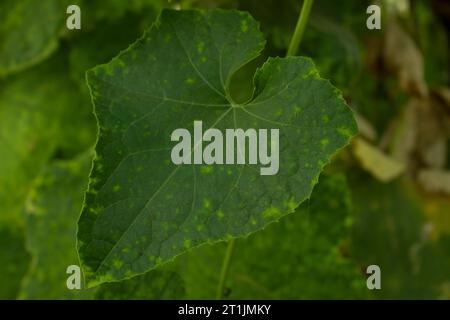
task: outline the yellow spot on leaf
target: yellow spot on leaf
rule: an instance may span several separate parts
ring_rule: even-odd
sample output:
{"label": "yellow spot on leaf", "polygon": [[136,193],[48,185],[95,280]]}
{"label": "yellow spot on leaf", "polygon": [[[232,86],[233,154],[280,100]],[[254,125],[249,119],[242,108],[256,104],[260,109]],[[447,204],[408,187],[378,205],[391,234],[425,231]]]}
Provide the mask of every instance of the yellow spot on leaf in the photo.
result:
{"label": "yellow spot on leaf", "polygon": [[324,147],[328,145],[329,143],[329,139],[325,138],[321,140],[321,144],[323,148]]}
{"label": "yellow spot on leaf", "polygon": [[117,259],[113,261],[113,264],[114,268],[119,269],[123,266],[123,261],[122,261],[118,259]]}
{"label": "yellow spot on leaf", "polygon": [[211,166],[203,166],[202,168],[201,166],[200,172],[203,173],[209,173],[213,172],[213,167]]}
{"label": "yellow spot on leaf", "polygon": [[340,134],[345,137],[349,137],[348,138],[352,136],[352,132],[351,131],[348,127],[339,127],[337,130],[339,134]]}
{"label": "yellow spot on leaf", "polygon": [[278,217],[280,214],[280,210],[276,207],[272,206],[268,208],[263,212],[263,217],[267,219],[267,218],[271,218]]}
{"label": "yellow spot on leaf", "polygon": [[197,43],[197,49],[198,53],[202,53],[204,50],[205,43],[202,41],[201,41]]}
{"label": "yellow spot on leaf", "polygon": [[248,22],[247,20],[243,20],[242,19],[240,28],[242,32],[247,33],[248,31]]}

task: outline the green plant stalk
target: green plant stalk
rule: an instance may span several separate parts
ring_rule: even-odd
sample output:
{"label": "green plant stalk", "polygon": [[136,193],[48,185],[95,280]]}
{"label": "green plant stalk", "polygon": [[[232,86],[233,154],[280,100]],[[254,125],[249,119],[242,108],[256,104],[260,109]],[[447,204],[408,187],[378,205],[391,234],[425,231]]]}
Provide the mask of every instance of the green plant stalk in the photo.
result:
{"label": "green plant stalk", "polygon": [[309,17],[314,1],[315,0],[304,0],[300,15],[299,16],[295,30],[291,40],[289,46],[286,56],[293,56],[297,54],[300,44],[302,40],[303,36]]}
{"label": "green plant stalk", "polygon": [[226,280],[228,273],[229,268],[232,255],[233,255],[235,243],[235,239],[231,239],[228,243],[224,259],[222,265],[219,281],[218,287],[217,288],[216,299],[219,300],[223,298],[223,296],[225,285]]}

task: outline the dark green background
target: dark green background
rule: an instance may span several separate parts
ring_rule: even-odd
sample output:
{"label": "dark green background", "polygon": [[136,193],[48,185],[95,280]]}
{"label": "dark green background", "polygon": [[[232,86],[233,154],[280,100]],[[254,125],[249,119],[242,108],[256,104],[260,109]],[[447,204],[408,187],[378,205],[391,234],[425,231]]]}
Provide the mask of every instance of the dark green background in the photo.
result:
{"label": "dark green background", "polygon": [[[311,199],[302,204],[297,212],[262,231],[237,241],[226,284],[226,298],[269,298],[282,299],[341,298],[450,299],[450,220],[449,125],[450,121],[449,74],[449,34],[450,8],[447,2],[426,0],[406,1],[407,9],[388,5],[402,1],[382,1],[382,31],[366,29],[366,8],[371,2],[316,0],[299,54],[312,57],[322,75],[342,90],[349,105],[367,124],[360,122],[361,135],[355,138],[369,142],[376,151],[401,163],[405,169],[389,181],[380,181],[375,169],[360,164],[373,158],[373,153],[357,154],[355,143],[340,152],[323,173]],[[75,245],[76,223],[81,206],[96,136],[96,126],[84,71],[109,60],[136,40],[152,23],[162,8],[235,8],[248,11],[260,24],[268,42],[262,56],[241,69],[231,83],[235,101],[244,101],[251,93],[251,76],[268,56],[284,56],[301,9],[301,1],[233,0],[176,1],[150,0],[118,1],[2,0],[0,7],[0,298],[9,299],[111,298],[130,299],[214,298],[226,243],[198,248],[162,268],[123,282],[103,285],[93,291],[69,292],[65,286],[67,264],[77,264]],[[68,31],[65,26],[67,4],[79,3],[82,13],[82,30]],[[380,265],[382,273],[382,290],[371,291],[366,288],[365,268],[372,264]],[[437,172],[431,180],[423,178],[423,171]],[[428,96],[420,95],[420,86],[427,88]],[[384,162],[376,162],[378,169],[386,170]],[[403,32],[391,31],[393,24]],[[398,46],[392,48],[388,37]],[[438,142],[439,148],[428,148]],[[407,145],[409,152],[401,152]]]}

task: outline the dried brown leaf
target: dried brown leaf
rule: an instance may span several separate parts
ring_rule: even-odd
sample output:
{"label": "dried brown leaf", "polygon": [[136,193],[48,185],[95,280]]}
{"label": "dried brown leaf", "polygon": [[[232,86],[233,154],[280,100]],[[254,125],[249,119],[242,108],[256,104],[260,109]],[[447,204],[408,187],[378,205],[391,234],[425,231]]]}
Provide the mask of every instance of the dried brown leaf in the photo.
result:
{"label": "dried brown leaf", "polygon": [[401,88],[413,95],[425,96],[429,93],[424,78],[424,65],[422,55],[414,41],[411,37],[400,25],[395,19],[390,19],[386,25],[383,58],[388,69],[397,74]]}
{"label": "dried brown leaf", "polygon": [[357,123],[359,132],[363,137],[371,141],[373,141],[377,139],[377,133],[375,129],[371,123],[364,117],[360,114],[356,112],[354,112],[355,119]]}
{"label": "dried brown leaf", "polygon": [[361,138],[356,138],[353,142],[353,151],[356,157],[359,161],[364,169],[371,173],[374,177],[383,182],[387,182],[392,180],[402,174],[405,170],[405,166],[404,164],[385,154],[379,149]]}
{"label": "dried brown leaf", "polygon": [[423,186],[426,191],[433,192],[442,192],[450,194],[450,171],[446,170],[436,169],[424,169],[419,172],[418,179],[419,183]]}

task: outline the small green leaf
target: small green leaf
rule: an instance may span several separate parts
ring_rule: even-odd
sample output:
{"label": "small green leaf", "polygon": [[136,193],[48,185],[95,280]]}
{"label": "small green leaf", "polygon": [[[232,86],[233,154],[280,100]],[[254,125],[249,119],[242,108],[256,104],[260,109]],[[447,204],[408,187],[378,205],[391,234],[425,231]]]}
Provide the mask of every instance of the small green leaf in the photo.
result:
{"label": "small green leaf", "polygon": [[30,0],[1,0],[0,6],[0,78],[11,73],[20,71],[41,61],[50,55],[58,47],[58,32],[65,27],[64,21],[66,9],[64,1],[58,0],[44,0],[40,1]]}
{"label": "small green leaf", "polygon": [[[345,146],[356,131],[356,126],[351,112],[337,90],[328,81],[321,79],[311,60],[301,57],[271,58],[256,72],[254,96],[247,104],[236,104],[229,95],[229,81],[236,70],[259,54],[265,43],[257,23],[249,14],[235,11],[173,11],[165,10],[149,32],[108,64],[96,68],[87,73],[100,129],[94,165],[82,215],[79,222],[79,253],[89,285],[132,277],[159,266],[191,248],[207,242],[214,242],[250,234],[294,211],[297,206],[309,196],[323,167],[337,150]],[[204,128],[280,129],[280,168],[277,175],[261,176],[259,170],[247,165],[174,165],[171,161],[171,132],[178,128],[192,129],[194,120],[202,120]]]}
{"label": "small green leaf", "polygon": [[68,265],[78,265],[78,259],[76,251],[76,224],[82,204],[83,194],[87,185],[87,178],[91,165],[92,157],[89,152],[74,160],[57,162],[48,166],[37,180],[35,188],[29,197],[26,212],[27,245],[33,257],[31,266],[26,277],[23,282],[20,298],[25,299],[53,299],[88,298],[92,293],[86,290],[69,290],[65,282],[69,276],[66,272]]}
{"label": "small green leaf", "polygon": [[87,149],[94,144],[95,129],[95,120],[92,114],[92,108],[87,95],[81,95],[75,83],[69,78],[67,66],[63,56],[58,54],[45,62],[24,72],[11,76],[3,82],[0,89],[0,221],[18,221],[24,205],[28,193],[31,189],[34,180],[51,157],[55,154],[66,156],[72,156]]}
{"label": "small green leaf", "polygon": [[[20,75],[13,76],[3,83],[0,89],[0,168],[0,221],[16,221],[23,207],[26,196],[30,189],[33,181],[54,151],[58,142],[57,134],[58,128],[58,118],[50,101],[58,100],[58,88],[52,80],[58,79],[46,63]],[[48,81],[41,81],[44,77]]]}

